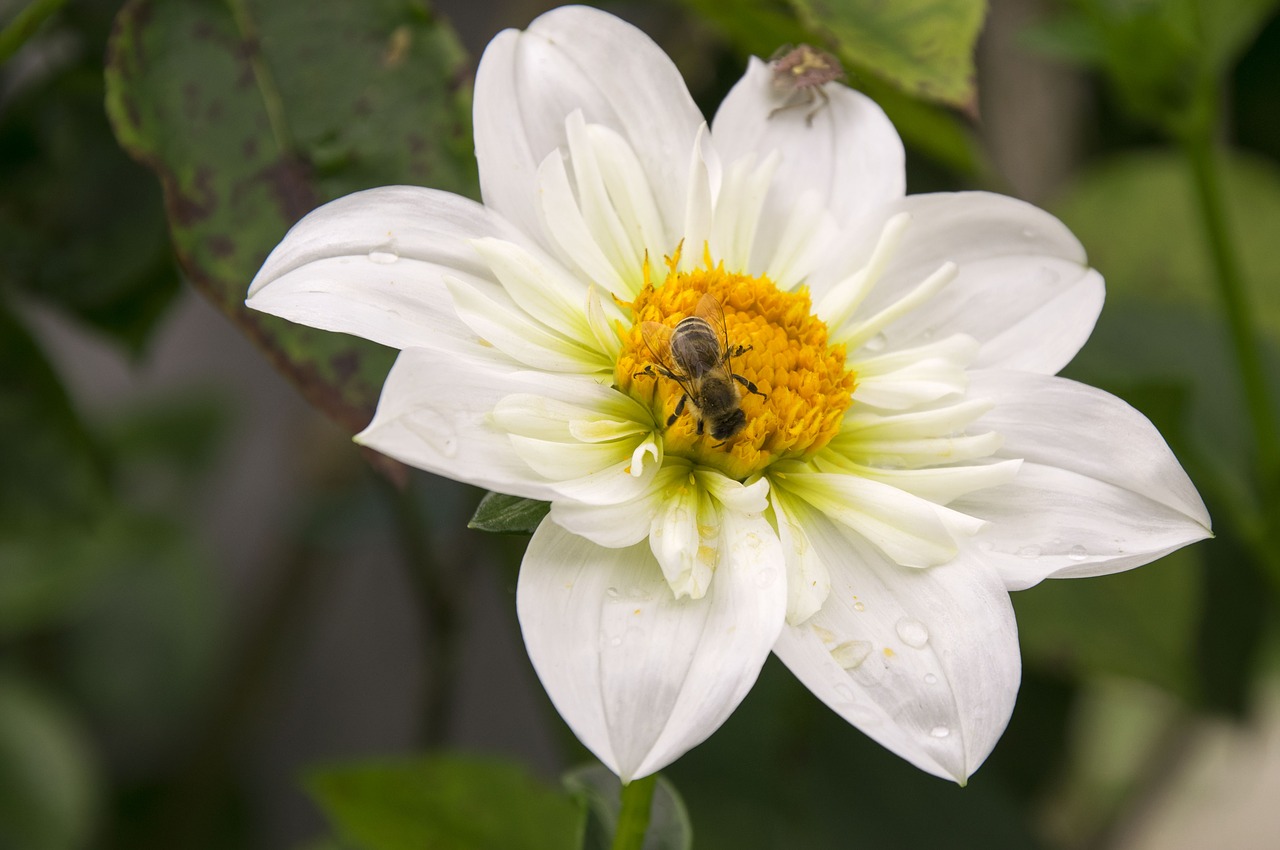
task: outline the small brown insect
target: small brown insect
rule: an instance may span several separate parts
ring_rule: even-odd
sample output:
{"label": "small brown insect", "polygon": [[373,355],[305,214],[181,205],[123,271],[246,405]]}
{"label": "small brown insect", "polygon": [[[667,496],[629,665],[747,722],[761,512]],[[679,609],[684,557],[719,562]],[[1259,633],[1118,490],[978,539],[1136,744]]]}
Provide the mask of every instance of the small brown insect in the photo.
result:
{"label": "small brown insect", "polygon": [[823,88],[826,83],[844,78],[845,72],[838,59],[830,54],[808,45],[783,45],[770,60],[774,89],[784,95],[785,102],[771,111],[770,117],[781,111],[798,106],[814,106],[806,115],[806,124],[811,125],[814,115],[829,103],[830,97]]}

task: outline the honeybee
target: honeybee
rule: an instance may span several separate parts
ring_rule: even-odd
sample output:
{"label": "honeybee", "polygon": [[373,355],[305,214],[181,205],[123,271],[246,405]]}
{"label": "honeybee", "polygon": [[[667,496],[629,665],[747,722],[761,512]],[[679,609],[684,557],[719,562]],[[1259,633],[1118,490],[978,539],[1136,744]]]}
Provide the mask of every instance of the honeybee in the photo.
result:
{"label": "honeybee", "polygon": [[770,117],[781,111],[801,105],[814,106],[806,115],[806,124],[811,125],[815,115],[829,103],[830,98],[824,88],[825,84],[845,77],[845,73],[840,61],[830,54],[808,45],[795,46],[785,45],[776,51],[769,63],[773,73],[773,87],[785,96],[786,102],[771,111]]}
{"label": "honeybee", "polygon": [[733,371],[732,358],[751,350],[749,346],[731,346],[728,341],[722,305],[714,295],[706,292],[698,302],[693,314],[684,318],[673,328],[657,322],[644,322],[641,327],[643,338],[655,361],[636,373],[651,376],[661,376],[675,381],[684,393],[666,423],[669,428],[689,407],[696,422],[696,433],[701,436],[709,427],[710,434],[722,445],[741,431],[747,420],[741,405],[741,387],[751,394],[765,396],[752,381]]}

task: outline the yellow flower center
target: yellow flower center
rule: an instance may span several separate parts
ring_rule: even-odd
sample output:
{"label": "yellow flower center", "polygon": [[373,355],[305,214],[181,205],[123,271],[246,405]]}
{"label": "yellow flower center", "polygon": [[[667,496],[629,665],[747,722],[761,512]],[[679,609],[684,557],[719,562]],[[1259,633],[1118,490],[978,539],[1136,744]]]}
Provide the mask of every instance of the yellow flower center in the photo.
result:
{"label": "yellow flower center", "polygon": [[665,429],[664,451],[744,480],[779,460],[806,458],[825,446],[837,433],[855,385],[855,374],[845,367],[845,347],[829,345],[826,324],[813,315],[808,290],[780,291],[770,279],[728,272],[705,256],[705,267],[678,273],[679,252],[666,260],[671,271],[660,285],[652,284],[649,263],[645,263],[643,288],[631,304],[633,326],[622,330],[623,347],[615,366],[615,385],[651,409],[658,427]]}

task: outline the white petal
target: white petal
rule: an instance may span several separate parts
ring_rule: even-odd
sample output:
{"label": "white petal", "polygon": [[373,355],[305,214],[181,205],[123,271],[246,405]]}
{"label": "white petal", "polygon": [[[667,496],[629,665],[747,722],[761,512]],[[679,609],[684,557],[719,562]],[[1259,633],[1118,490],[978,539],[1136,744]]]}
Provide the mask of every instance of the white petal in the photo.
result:
{"label": "white petal", "polygon": [[689,465],[676,461],[669,461],[651,478],[648,489],[635,499],[614,504],[598,505],[564,500],[553,502],[550,514],[552,520],[568,531],[606,548],[621,548],[635,545],[648,539],[653,521],[665,504],[664,496],[670,487],[690,474]]}
{"label": "white petal", "polygon": [[[963,332],[983,344],[974,365],[1054,373],[1070,361],[1089,335],[1103,304],[1103,279],[1088,267],[1084,250],[1067,228],[1053,216],[1021,201],[985,192],[912,195],[882,209],[868,225],[861,251],[868,258],[885,223],[898,213],[909,212],[912,220],[878,285],[866,300],[859,314],[870,315],[895,302],[945,262],[956,262],[960,272],[945,290],[884,330],[889,349],[916,345],[930,337]],[[815,283],[814,293],[826,291]]]}
{"label": "white petal", "polygon": [[504,298],[495,298],[480,288],[454,277],[445,277],[448,296],[457,315],[468,328],[486,344],[491,345],[518,362],[539,370],[584,374],[607,371],[612,365],[606,354],[597,346],[594,334],[572,337],[543,325],[513,303],[504,303]]}
{"label": "white petal", "polygon": [[962,560],[924,570],[907,570],[888,562],[871,548],[812,515],[803,524],[831,574],[831,593],[821,611],[801,626],[786,626],[774,650],[799,679],[832,709],[882,745],[929,773],[964,783],[989,755],[1011,716],[1020,679],[1020,662],[1015,620],[1008,596],[994,570]]}
{"label": "white petal", "polygon": [[588,124],[601,124],[618,132],[635,151],[653,188],[673,246],[686,195],[687,159],[702,118],[674,64],[654,42],[636,28],[604,12],[584,7],[564,7],[539,16],[524,33],[507,29],[492,40],[485,51],[476,74],[474,104],[476,150],[484,202],[530,233],[541,233],[536,177],[537,167],[550,152],[567,145],[565,119],[579,108]]}
{"label": "white petal", "polygon": [[[976,428],[992,428],[1005,439],[998,456],[1026,458],[1025,471],[1033,464],[1048,468],[1022,476],[1012,485],[965,498],[1002,526],[985,532],[983,538],[996,551],[1028,554],[1021,565],[1009,559],[1000,560],[1010,586],[1026,587],[1049,575],[1090,575],[1122,570],[1154,560],[1172,549],[1209,536],[1210,519],[1197,491],[1154,426],[1139,412],[1109,393],[1065,379],[1024,373],[980,370],[972,372],[971,395],[993,401],[996,406],[975,423]],[[1016,510],[1022,499],[1050,513]]]}
{"label": "white petal", "polygon": [[782,624],[786,595],[777,540],[764,519],[724,512],[725,553],[708,594],[702,600],[674,599],[645,542],[626,549],[603,549],[544,520],[530,542],[519,576],[517,607],[523,635],[534,667],[557,709],[582,742],[625,781],[648,775],[671,763],[718,728],[751,688]]}
{"label": "white petal", "polygon": [[840,225],[853,225],[878,207],[901,198],[905,190],[904,150],[900,138],[879,106],[864,95],[836,82],[823,87],[830,100],[807,119],[810,109],[802,107],[775,111],[784,101],[774,87],[772,71],[766,63],[752,57],[745,74],[720,105],[713,122],[714,144],[728,162],[754,152],[760,160],[776,151],[780,156],[761,231],[782,233],[790,211],[804,191],[817,191]]}
{"label": "white petal", "polygon": [[991,522],[969,544],[974,556],[996,568],[1009,590],[1023,590],[1047,578],[1070,578],[1109,574],[1144,565],[1188,544],[1211,536],[1209,530],[1177,511],[1131,491],[1072,471],[1025,462],[1015,481],[998,488],[972,493],[952,505],[958,509]]}
{"label": "white petal", "polygon": [[681,482],[677,482],[668,489],[659,512],[654,518],[650,536],[650,545],[672,592],[678,598],[702,599],[709,588],[720,556],[721,533],[719,517],[710,495],[697,485],[696,477],[690,474]]}
{"label": "white petal", "polygon": [[494,426],[489,412],[503,396],[545,384],[549,376],[526,372],[495,357],[491,360],[453,355],[422,349],[406,349],[400,353],[385,383],[373,422],[354,439],[359,443],[415,467],[495,491],[544,500],[554,497],[556,492],[516,454],[505,431]]}
{"label": "white petal", "polygon": [[489,236],[524,245],[528,241],[499,216],[470,200],[435,190],[406,186],[391,186],[359,192],[334,201],[311,212],[294,226],[267,259],[249,288],[248,307],[322,329],[354,334],[392,347],[450,347],[455,340],[474,339],[474,335],[456,316],[443,281],[446,274],[463,280],[497,300],[505,296],[469,240]]}
{"label": "white petal", "polygon": [[830,592],[830,576],[815,547],[811,545],[799,518],[804,513],[783,490],[773,489],[772,496],[779,537],[786,563],[788,596],[787,621],[791,626],[802,624],[820,609]]}
{"label": "white petal", "polygon": [[772,477],[775,486],[802,500],[832,520],[863,536],[897,564],[912,567],[926,567],[944,563],[956,556],[958,547],[941,515],[946,509],[892,486],[849,474],[808,472],[797,466],[776,472]]}

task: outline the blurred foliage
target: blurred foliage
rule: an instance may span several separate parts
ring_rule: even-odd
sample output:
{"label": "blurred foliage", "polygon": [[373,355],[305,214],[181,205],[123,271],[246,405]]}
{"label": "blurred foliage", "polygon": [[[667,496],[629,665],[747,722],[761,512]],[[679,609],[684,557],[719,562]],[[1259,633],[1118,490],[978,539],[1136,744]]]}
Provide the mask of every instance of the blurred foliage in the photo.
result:
{"label": "blurred foliage", "polygon": [[[352,431],[366,422],[391,356],[377,346],[246,312],[245,289],[268,252],[298,218],[323,201],[370,186],[410,182],[475,196],[467,58],[449,25],[420,0],[42,0],[0,3],[0,850],[258,847],[263,815],[231,762],[257,722],[262,693],[291,649],[289,627],[315,590],[315,566],[380,521],[368,480],[299,498],[299,528],[258,626],[233,622],[222,598],[224,576],[198,531],[199,494],[225,454],[240,410],[205,389],[94,411],[77,398],[34,315],[54,315],[142,363],[185,278],[260,346],[315,405]],[[1219,537],[1132,573],[1079,582],[1051,582],[1015,596],[1026,665],[1018,709],[997,751],[965,790],[926,776],[849,728],[772,660],[740,710],[659,784],[656,845],[680,847],[691,829],[701,847],[1070,847],[1100,844],[1178,750],[1169,744],[1204,712],[1249,716],[1280,589],[1276,520],[1256,483],[1256,459],[1191,175],[1172,141],[1208,131],[1220,140],[1225,204],[1275,399],[1280,393],[1280,303],[1274,222],[1280,219],[1280,128],[1275,119],[1280,29],[1275,0],[1069,0],[1023,43],[1087,72],[1099,105],[1082,131],[1094,149],[1055,206],[1107,277],[1110,298],[1094,337],[1067,374],[1117,393],[1151,416],[1199,484]],[[767,58],[783,43],[813,42],[839,54],[856,86],[881,102],[914,154],[925,155],[960,186],[982,180],[988,169],[973,124],[959,112],[974,102],[972,51],[985,3],[969,1],[672,0],[670,26],[709,67],[741,69],[748,54]],[[596,768],[570,774],[562,791],[496,759],[435,755],[418,761],[355,763],[315,771],[306,783],[339,837],[315,839],[313,850],[444,847],[603,846],[616,812],[616,779]],[[526,533],[545,515],[545,504],[490,495],[475,513],[472,527]],[[473,502],[459,489],[431,489],[428,524],[460,525]],[[720,89],[697,92],[711,109],[735,77],[716,78]]]}
{"label": "blurred foliage", "polygon": [[522,768],[494,759],[439,755],[411,762],[346,766],[313,772],[307,784],[346,841],[363,850],[419,850],[426,847],[441,850],[529,850],[579,846],[585,813],[581,804],[566,793],[543,786]]}

